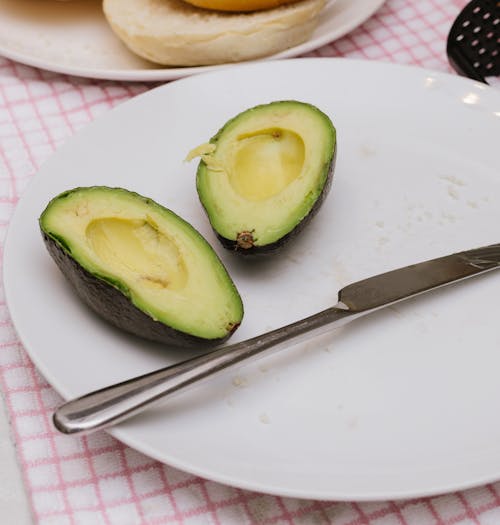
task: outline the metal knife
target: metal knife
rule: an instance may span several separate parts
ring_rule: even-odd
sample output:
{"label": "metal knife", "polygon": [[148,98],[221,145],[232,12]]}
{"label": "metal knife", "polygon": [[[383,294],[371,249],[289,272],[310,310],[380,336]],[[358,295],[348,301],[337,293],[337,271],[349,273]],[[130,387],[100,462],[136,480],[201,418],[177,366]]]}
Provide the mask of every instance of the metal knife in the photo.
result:
{"label": "metal knife", "polygon": [[217,349],[207,354],[101,389],[65,403],[54,412],[53,421],[56,428],[66,434],[87,433],[113,425],[143,410],[154,402],[179,391],[228,367],[272,349],[277,350],[332,329],[387,306],[428,291],[484,273],[500,267],[500,243],[476,249],[461,252],[408,266],[371,277],[351,284],[340,290],[337,305],[309,317],[251,339]]}

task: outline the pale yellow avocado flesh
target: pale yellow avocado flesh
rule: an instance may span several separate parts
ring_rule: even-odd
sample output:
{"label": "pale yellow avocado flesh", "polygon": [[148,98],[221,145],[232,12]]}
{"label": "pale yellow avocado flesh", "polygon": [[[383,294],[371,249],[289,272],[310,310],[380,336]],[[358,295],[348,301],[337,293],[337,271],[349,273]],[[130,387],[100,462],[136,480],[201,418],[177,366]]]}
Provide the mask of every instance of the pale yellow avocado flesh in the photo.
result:
{"label": "pale yellow avocado flesh", "polygon": [[321,193],[326,181],[335,148],[335,130],[329,118],[314,106],[296,101],[281,101],[252,108],[238,115],[227,123],[208,143],[194,149],[193,153],[201,156],[197,174],[197,187],[200,199],[216,232],[226,239],[237,239],[240,232],[252,232],[256,245],[265,245],[275,242],[294,229],[310,211]]}
{"label": "pale yellow avocado flesh", "polygon": [[97,258],[112,274],[138,285],[158,289],[181,290],[186,286],[188,275],[186,265],[175,242],[147,221],[135,219],[131,220],[112,218],[101,218],[91,221],[88,225],[85,232],[86,238]]}
{"label": "pale yellow avocado flesh", "polygon": [[80,189],[52,201],[40,219],[42,230],[60,243],[85,270],[113,284],[128,296],[133,304],[156,320],[188,333],[209,339],[223,337],[233,325],[239,324],[242,316],[241,300],[232,282],[217,256],[205,240],[188,224],[172,212],[136,194],[122,189],[95,187]]}
{"label": "pale yellow avocado flesh", "polygon": [[244,136],[240,136],[234,146],[234,152],[227,160],[227,172],[229,181],[235,192],[245,199],[252,201],[264,201],[284,191],[287,186],[300,176],[305,158],[304,143],[300,136],[292,131],[276,128],[268,130],[261,130],[255,133]]}

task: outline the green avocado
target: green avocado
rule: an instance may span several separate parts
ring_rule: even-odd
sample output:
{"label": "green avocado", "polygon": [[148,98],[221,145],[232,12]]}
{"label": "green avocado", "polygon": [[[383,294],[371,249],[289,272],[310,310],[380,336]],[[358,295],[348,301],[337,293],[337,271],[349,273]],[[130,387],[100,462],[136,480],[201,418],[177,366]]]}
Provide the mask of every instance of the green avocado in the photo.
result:
{"label": "green avocado", "polygon": [[195,148],[188,156],[188,160],[200,155],[196,181],[199,198],[219,239],[225,247],[244,254],[254,254],[274,252],[301,231],[318,210],[330,188],[336,157],[336,130],[330,118],[316,107],[310,104],[292,100],[274,102],[254,107],[239,114],[227,122],[208,143]]}
{"label": "green avocado", "polygon": [[123,330],[145,338],[175,346],[188,347],[212,346],[226,340],[240,324],[243,316],[243,306],[239,293],[219,258],[203,237],[188,223],[171,211],[149,199],[121,188],[95,186],[69,190],[52,199],[39,218],[39,225],[48,251],[83,301],[103,318]]}

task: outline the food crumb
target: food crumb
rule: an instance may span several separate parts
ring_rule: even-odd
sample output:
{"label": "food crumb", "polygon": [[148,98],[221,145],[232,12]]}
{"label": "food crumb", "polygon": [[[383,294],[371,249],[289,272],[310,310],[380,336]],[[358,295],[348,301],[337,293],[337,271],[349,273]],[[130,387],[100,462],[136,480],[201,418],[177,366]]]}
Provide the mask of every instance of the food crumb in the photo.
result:
{"label": "food crumb", "polygon": [[259,370],[263,373],[267,372],[269,370],[268,366],[264,365],[266,364],[262,364],[258,366]]}
{"label": "food crumb", "polygon": [[387,244],[389,242],[389,238],[387,237],[380,237],[377,242],[378,242],[378,245],[381,246]]}
{"label": "food crumb", "polygon": [[454,186],[449,185],[447,191],[449,196],[455,200],[457,200],[459,199],[459,195],[457,191]]}
{"label": "food crumb", "polygon": [[302,264],[300,260],[299,259],[288,254],[286,256],[285,254],[285,259],[286,259],[291,262],[295,264]]}
{"label": "food crumb", "polygon": [[344,286],[348,282],[351,280],[349,273],[344,263],[339,259],[336,256],[332,261],[331,269],[332,268],[335,279],[340,286]]}
{"label": "food crumb", "polygon": [[456,221],[456,217],[452,214],[443,212],[442,215],[443,219],[444,219],[449,222],[453,223]]}
{"label": "food crumb", "polygon": [[457,186],[465,186],[465,182],[453,175],[448,175],[444,176],[441,176],[441,179],[448,181]]}
{"label": "food crumb", "polygon": [[377,221],[376,222],[376,226],[380,228],[384,228],[384,221],[379,220]]}
{"label": "food crumb", "polygon": [[351,417],[347,419],[347,425],[349,429],[353,430],[357,429],[358,425],[358,418],[356,417]]}
{"label": "food crumb", "polygon": [[373,146],[366,143],[361,145],[360,150],[361,157],[366,158],[372,157],[376,155],[376,151],[374,147]]}
{"label": "food crumb", "polygon": [[469,207],[477,209],[478,207],[478,206],[477,202],[473,201],[467,201],[467,204]]}
{"label": "food crumb", "polygon": [[237,376],[233,378],[232,383],[235,387],[242,388],[246,386],[247,386],[247,380],[243,377]]}
{"label": "food crumb", "polygon": [[259,421],[264,424],[270,424],[270,420],[269,416],[265,413],[263,413],[259,415]]}

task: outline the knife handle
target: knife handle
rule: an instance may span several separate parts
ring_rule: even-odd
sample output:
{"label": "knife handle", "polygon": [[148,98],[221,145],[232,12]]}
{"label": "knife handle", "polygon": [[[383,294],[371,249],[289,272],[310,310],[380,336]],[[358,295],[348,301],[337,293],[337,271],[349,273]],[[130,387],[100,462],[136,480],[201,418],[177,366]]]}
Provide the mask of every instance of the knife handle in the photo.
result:
{"label": "knife handle", "polygon": [[54,413],[53,420],[55,427],[64,434],[88,433],[110,426],[130,417],[156,401],[175,393],[195,383],[242,361],[258,355],[268,350],[278,350],[324,332],[331,328],[345,323],[360,315],[347,309],[340,303],[338,305],[296,322],[245,341],[223,347],[211,352],[153,372],[93,392],[61,405]]}

